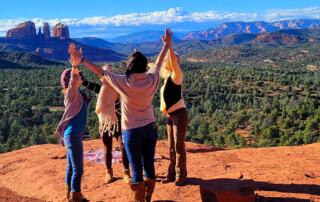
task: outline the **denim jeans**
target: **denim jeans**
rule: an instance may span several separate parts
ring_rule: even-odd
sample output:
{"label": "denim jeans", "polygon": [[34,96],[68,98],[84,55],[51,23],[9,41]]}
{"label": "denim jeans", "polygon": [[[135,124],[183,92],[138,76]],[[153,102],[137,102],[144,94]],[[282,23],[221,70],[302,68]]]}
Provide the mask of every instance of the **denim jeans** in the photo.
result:
{"label": "denim jeans", "polygon": [[78,134],[65,134],[64,137],[64,141],[67,151],[67,161],[66,176],[65,180],[67,185],[71,186],[71,192],[80,192],[81,190],[81,180],[83,173],[83,142],[82,144],[83,135],[82,133]]}
{"label": "denim jeans", "polygon": [[155,179],[155,172],[154,163],[155,149],[158,136],[157,131],[153,123],[148,124],[148,125],[141,127],[127,130],[123,130],[123,140],[132,172],[132,183],[137,183],[143,181],[143,171],[144,169],[144,174],[146,178],[151,179]]}

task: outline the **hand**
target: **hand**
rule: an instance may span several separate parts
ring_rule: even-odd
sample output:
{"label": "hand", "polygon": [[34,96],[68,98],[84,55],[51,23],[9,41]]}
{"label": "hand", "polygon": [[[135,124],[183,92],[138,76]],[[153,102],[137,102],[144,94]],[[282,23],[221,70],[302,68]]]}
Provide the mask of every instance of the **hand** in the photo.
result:
{"label": "hand", "polygon": [[70,55],[71,56],[75,59],[73,60],[77,60],[79,59],[80,61],[83,56],[82,48],[80,48],[80,50],[77,49],[75,44],[73,43],[72,43],[69,45],[68,52]]}
{"label": "hand", "polygon": [[166,38],[164,35],[162,37],[161,35],[162,42],[163,44],[167,43]]}
{"label": "hand", "polygon": [[80,66],[81,62],[81,57],[79,58],[80,57],[76,57],[72,55],[70,55],[69,62],[71,63],[72,67],[78,68]]}
{"label": "hand", "polygon": [[170,29],[168,28],[166,28],[165,33],[165,34],[166,35],[162,36],[162,40],[163,44],[166,44],[167,42],[168,46],[172,46],[172,35],[173,35]]}
{"label": "hand", "polygon": [[172,45],[172,36],[173,34],[169,28],[166,28],[165,33],[165,40],[169,47],[173,46]]}

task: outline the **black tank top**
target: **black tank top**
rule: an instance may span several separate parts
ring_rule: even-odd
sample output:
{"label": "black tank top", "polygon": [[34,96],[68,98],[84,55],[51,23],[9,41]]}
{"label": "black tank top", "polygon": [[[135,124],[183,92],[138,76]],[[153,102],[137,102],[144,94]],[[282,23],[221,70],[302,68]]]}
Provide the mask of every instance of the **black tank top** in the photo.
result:
{"label": "black tank top", "polygon": [[181,86],[182,85],[177,85],[173,83],[171,76],[167,79],[167,81],[164,87],[163,94],[164,101],[166,105],[166,110],[167,110],[175,104],[181,99],[182,99]]}

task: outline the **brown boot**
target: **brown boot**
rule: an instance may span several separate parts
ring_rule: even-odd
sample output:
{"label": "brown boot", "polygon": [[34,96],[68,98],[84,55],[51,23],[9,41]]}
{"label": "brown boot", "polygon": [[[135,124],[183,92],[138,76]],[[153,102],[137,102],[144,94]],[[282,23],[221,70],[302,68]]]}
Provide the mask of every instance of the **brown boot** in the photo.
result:
{"label": "brown boot", "polygon": [[70,199],[70,195],[71,189],[70,185],[67,185],[65,186],[66,198],[68,202]]}
{"label": "brown boot", "polygon": [[113,169],[111,168],[112,169],[108,169],[106,170],[105,179],[105,184],[108,184],[114,181],[113,174]]}
{"label": "brown boot", "polygon": [[130,170],[129,169],[125,169],[124,171],[123,180],[126,184],[130,184],[131,180],[130,179]]}
{"label": "brown boot", "polygon": [[145,201],[147,202],[151,202],[152,195],[154,191],[155,187],[156,180],[154,179],[147,179],[145,180],[146,194]]}
{"label": "brown boot", "polygon": [[133,196],[131,202],[145,202],[145,182],[141,182],[134,184],[130,184],[130,186],[132,193]]}
{"label": "brown boot", "polygon": [[82,192],[70,192],[72,193],[71,198],[69,201],[72,202],[83,202],[88,200],[86,199],[85,199],[81,193]]}

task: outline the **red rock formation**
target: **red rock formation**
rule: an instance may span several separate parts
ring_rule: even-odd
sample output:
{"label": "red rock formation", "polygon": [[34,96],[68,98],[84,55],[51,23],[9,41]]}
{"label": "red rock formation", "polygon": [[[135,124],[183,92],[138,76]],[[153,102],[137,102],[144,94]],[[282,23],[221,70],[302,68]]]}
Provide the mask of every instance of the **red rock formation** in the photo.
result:
{"label": "red rock formation", "polygon": [[32,38],[38,36],[36,35],[36,31],[35,24],[31,21],[27,21],[19,24],[14,28],[7,31],[6,36],[6,37],[13,38]]}
{"label": "red rock formation", "polygon": [[43,28],[43,35],[44,39],[49,39],[51,37],[49,24],[48,23],[44,23]]}
{"label": "red rock formation", "polygon": [[53,37],[64,38],[69,38],[69,31],[68,26],[60,23],[59,23],[53,27]]}
{"label": "red rock formation", "polygon": [[293,44],[299,42],[299,38],[298,37],[285,34],[273,34],[265,33],[257,36],[256,41],[255,39],[254,43],[265,43],[270,44],[274,43],[285,44]]}

